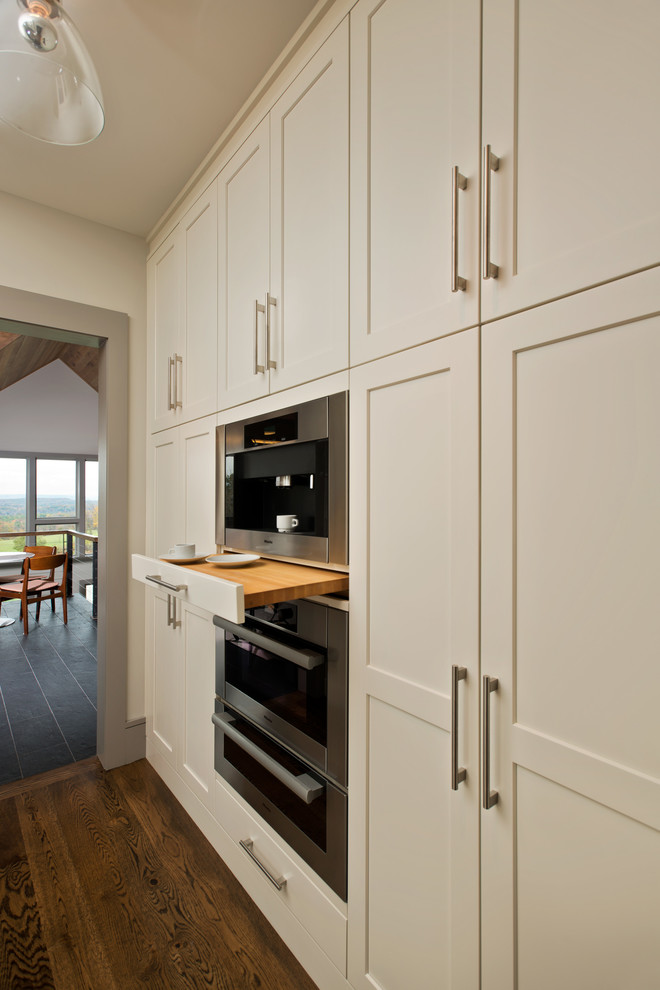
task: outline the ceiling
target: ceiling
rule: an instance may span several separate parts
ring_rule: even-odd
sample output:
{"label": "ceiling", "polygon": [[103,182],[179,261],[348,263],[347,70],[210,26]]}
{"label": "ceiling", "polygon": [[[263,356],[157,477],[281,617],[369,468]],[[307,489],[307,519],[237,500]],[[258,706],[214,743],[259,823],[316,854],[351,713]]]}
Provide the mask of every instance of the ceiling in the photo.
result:
{"label": "ceiling", "polygon": [[62,361],[91,387],[98,393],[99,348],[84,346],[51,339],[28,336],[0,331],[0,391],[19,381],[58,359]]}
{"label": "ceiling", "polygon": [[[80,147],[57,147],[32,139],[0,121],[0,190],[143,237],[152,229],[315,6],[314,0],[66,0],[62,4],[75,22],[94,60],[104,94],[106,125],[98,140]],[[328,3],[321,0],[314,18]]]}

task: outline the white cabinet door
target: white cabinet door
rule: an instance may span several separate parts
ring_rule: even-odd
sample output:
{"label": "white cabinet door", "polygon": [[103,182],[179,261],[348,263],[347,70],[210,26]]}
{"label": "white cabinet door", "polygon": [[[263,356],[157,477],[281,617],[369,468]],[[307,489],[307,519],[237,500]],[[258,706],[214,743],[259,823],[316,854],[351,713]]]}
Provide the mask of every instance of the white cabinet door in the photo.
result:
{"label": "white cabinet door", "polygon": [[180,618],[181,603],[159,590],[148,593],[147,602],[150,628],[146,664],[146,694],[147,756],[152,748],[156,753],[165,758],[172,767],[176,767],[179,745],[179,712],[181,701],[181,660],[182,640],[181,627],[173,624],[173,616]]}
{"label": "white cabinet door", "polygon": [[147,266],[150,309],[149,316],[149,349],[150,379],[148,389],[152,432],[175,424],[175,373],[177,369],[173,364],[173,358],[179,346],[182,315],[182,275],[181,246],[176,228],[149,260]]}
{"label": "white cabinet door", "polygon": [[300,73],[271,111],[271,304],[265,313],[270,327],[270,387],[273,392],[347,368],[348,364],[348,147],[349,136],[348,75],[348,22],[346,18]]}
{"label": "white cabinet door", "polygon": [[181,646],[182,692],[178,700],[180,719],[180,748],[178,756],[178,767],[181,775],[191,789],[209,808],[213,802],[214,752],[214,730],[211,718],[214,711],[215,691],[215,637],[212,616],[188,604],[177,603],[177,607],[181,608],[182,626]]}
{"label": "white cabinet door", "polygon": [[505,320],[483,329],[483,393],[482,672],[498,679],[498,689],[491,693],[490,788],[499,792],[497,804],[482,813],[483,990],[585,990],[643,990],[660,985],[658,922],[660,915],[660,748],[658,735],[660,556],[660,458],[659,454],[660,270],[652,270]]}
{"label": "white cabinet door", "polygon": [[483,139],[501,161],[498,170],[491,173],[491,256],[500,276],[483,282],[482,318],[488,320],[649,266],[660,264],[660,193],[656,175],[660,144],[656,121],[660,71],[656,41],[660,31],[660,6],[652,0],[636,0],[624,6],[617,0],[585,0],[548,3],[541,0],[484,0]]}
{"label": "white cabinet door", "polygon": [[176,542],[194,543],[198,554],[215,554],[215,526],[216,456],[215,439],[216,417],[212,416],[179,427],[179,471],[181,479],[182,502],[180,509],[178,536]]}
{"label": "white cabinet door", "polygon": [[176,542],[184,542],[184,537],[180,533],[181,480],[179,458],[180,447],[177,428],[157,433],[151,440],[151,491],[149,504],[151,508],[151,551],[154,556],[165,555]]}
{"label": "white cabinet door", "polygon": [[180,225],[181,235],[184,241],[184,315],[182,347],[182,361],[178,363],[177,372],[181,381],[180,395],[183,405],[179,419],[190,420],[213,413],[217,407],[218,285],[218,225],[217,186],[214,181],[187,213]]}
{"label": "white cabinet door", "polygon": [[[357,989],[407,990],[411,987],[462,988],[479,984],[479,595],[478,480],[479,464],[478,329],[474,329],[364,366],[351,372],[351,641],[349,891],[349,980]],[[456,684],[457,729],[452,733],[452,665],[465,669],[466,676]],[[452,735],[457,745],[457,762],[468,776],[452,790]]]}
{"label": "white cabinet door", "polygon": [[219,298],[218,407],[222,409],[267,394],[269,387],[266,351],[266,302],[270,283],[269,204],[270,161],[269,150],[269,120],[265,118],[220,173],[218,184],[219,208]]}
{"label": "white cabinet door", "polygon": [[[476,0],[361,0],[351,12],[351,365],[368,360],[478,323],[479,279],[479,149],[480,7]],[[455,188],[457,215],[454,227],[452,182],[454,165],[468,184]],[[452,230],[457,238],[456,283],[452,281],[454,266]]]}

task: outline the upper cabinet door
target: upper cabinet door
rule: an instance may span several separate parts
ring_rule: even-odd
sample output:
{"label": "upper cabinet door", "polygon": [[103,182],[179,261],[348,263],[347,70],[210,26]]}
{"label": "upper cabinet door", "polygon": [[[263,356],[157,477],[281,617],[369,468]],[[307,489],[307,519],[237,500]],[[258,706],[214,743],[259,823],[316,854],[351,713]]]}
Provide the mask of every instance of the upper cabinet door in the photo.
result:
{"label": "upper cabinet door", "polygon": [[474,0],[361,0],[351,13],[351,365],[477,324],[479,293],[479,161],[480,4]]}
{"label": "upper cabinet door", "polygon": [[218,326],[217,258],[218,230],[217,189],[215,181],[194,204],[182,221],[181,228],[185,251],[184,316],[182,347],[182,361],[178,362],[177,373],[180,384],[180,396],[183,404],[180,419],[189,420],[215,412],[217,397],[217,348]]}
{"label": "upper cabinet door", "polygon": [[221,172],[218,182],[219,210],[219,291],[218,408],[223,408],[260,397],[268,391],[268,376],[266,366],[266,305],[269,286],[269,172],[269,121],[266,117]]}
{"label": "upper cabinet door", "polygon": [[656,176],[660,141],[656,120],[660,72],[656,41],[660,32],[660,5],[650,0],[635,0],[625,5],[613,0],[548,3],[541,0],[484,0],[483,142],[499,160],[499,167],[490,173],[491,208],[490,254],[499,276],[483,281],[482,317],[486,320],[660,263],[660,190]]}
{"label": "upper cabinet door", "polygon": [[149,385],[152,432],[175,424],[175,374],[177,370],[174,358],[179,344],[181,318],[181,283],[180,242],[178,238],[178,229],[175,229],[148,261],[148,279],[150,306],[149,323],[150,380]]}
{"label": "upper cabinet door", "polygon": [[271,391],[285,388],[344,369],[348,364],[348,176],[349,162],[348,23],[346,18],[291,84],[271,112],[271,294],[266,315],[269,328],[269,355]]}

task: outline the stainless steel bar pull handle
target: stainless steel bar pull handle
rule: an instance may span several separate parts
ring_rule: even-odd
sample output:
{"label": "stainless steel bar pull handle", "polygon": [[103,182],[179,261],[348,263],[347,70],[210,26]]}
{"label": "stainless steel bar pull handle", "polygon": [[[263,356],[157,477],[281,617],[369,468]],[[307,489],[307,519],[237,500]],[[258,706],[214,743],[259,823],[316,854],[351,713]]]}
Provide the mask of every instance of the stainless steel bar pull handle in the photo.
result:
{"label": "stainless steel bar pull handle", "polygon": [[483,279],[497,278],[499,274],[499,267],[492,262],[490,257],[491,243],[491,172],[499,170],[500,159],[492,153],[490,145],[486,145],[484,149],[483,178],[484,187],[483,206]]}
{"label": "stainless steel bar pull handle", "polygon": [[258,346],[259,324],[259,314],[261,313],[265,314],[266,308],[257,298],[255,301],[255,316],[254,339],[254,375],[265,373],[265,366],[258,363]]}
{"label": "stainless steel bar pull handle", "polygon": [[487,810],[498,803],[499,796],[497,791],[490,789],[490,698],[491,693],[498,690],[499,683],[497,679],[484,674],[483,678],[482,731],[482,781],[483,785],[482,796],[483,808]]}
{"label": "stainless steel bar pull handle", "polygon": [[458,166],[453,166],[452,171],[452,250],[451,273],[451,292],[465,291],[467,287],[466,279],[458,275],[458,264],[459,242],[458,230],[459,224],[459,190],[467,190],[468,182],[467,178],[460,173]]}
{"label": "stainless steel bar pull handle", "polygon": [[188,586],[185,584],[175,585],[162,580],[159,575],[145,575],[145,580],[152,582],[162,587],[175,592],[180,592],[186,590]]}
{"label": "stainless steel bar pull handle", "polygon": [[452,763],[451,776],[451,784],[452,790],[457,790],[460,783],[466,780],[467,774],[466,768],[458,766],[458,731],[459,727],[458,706],[458,689],[459,681],[466,679],[467,669],[454,664],[452,668],[451,720],[451,759]]}
{"label": "stainless steel bar pull handle", "polygon": [[271,358],[271,308],[277,306],[277,299],[268,293],[266,294],[266,307],[267,313],[266,317],[267,327],[267,365],[268,369],[277,369],[277,361]]}
{"label": "stainless steel bar pull handle", "polygon": [[228,631],[238,638],[274,654],[278,658],[283,658],[306,670],[311,670],[323,665],[326,661],[325,655],[307,648],[296,648],[264,635],[216,615],[213,620],[214,624]]}
{"label": "stainless steel bar pull handle", "polygon": [[168,409],[171,410],[176,408],[173,398],[173,370],[175,365],[175,361],[173,356],[168,357]]}
{"label": "stainless steel bar pull handle", "polygon": [[286,884],[287,880],[284,876],[276,877],[269,871],[256,855],[253,850],[254,845],[253,840],[248,838],[239,840],[239,844],[276,889],[280,892]]}
{"label": "stainless steel bar pull handle", "polygon": [[183,374],[183,357],[175,353],[174,358],[174,408],[182,408],[183,404],[181,399],[179,398],[178,377],[177,365],[180,364],[182,372]]}
{"label": "stainless steel bar pull handle", "polygon": [[217,726],[235,743],[247,753],[266,770],[306,804],[310,804],[325,793],[325,786],[308,773],[297,776],[284,768],[279,763],[256,744],[244,736],[234,725],[235,719],[226,712],[221,714],[212,714],[212,721]]}

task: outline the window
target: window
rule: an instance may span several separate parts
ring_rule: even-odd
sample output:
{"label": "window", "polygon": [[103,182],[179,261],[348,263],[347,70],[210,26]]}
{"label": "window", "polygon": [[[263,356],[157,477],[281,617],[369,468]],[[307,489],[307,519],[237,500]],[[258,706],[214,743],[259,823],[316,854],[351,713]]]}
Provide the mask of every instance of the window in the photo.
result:
{"label": "window", "polygon": [[[37,544],[61,543],[64,550],[64,536],[48,539],[47,533],[64,529],[72,529],[98,536],[98,460],[89,458],[62,455],[56,456],[37,454],[13,455],[0,453],[0,533],[19,532],[37,533]],[[25,542],[25,537],[17,537],[11,541],[3,540],[1,544],[3,550],[21,549]],[[76,556],[91,553],[91,544],[76,540]]]}

